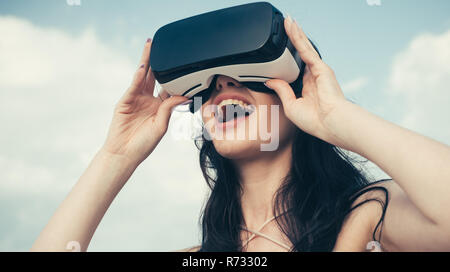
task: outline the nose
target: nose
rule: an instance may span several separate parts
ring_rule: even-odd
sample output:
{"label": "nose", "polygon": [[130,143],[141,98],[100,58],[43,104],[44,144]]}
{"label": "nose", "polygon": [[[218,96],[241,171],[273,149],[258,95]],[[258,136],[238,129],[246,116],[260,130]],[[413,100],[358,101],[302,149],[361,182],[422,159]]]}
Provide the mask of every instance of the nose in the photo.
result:
{"label": "nose", "polygon": [[234,87],[239,88],[243,86],[237,81],[230,77],[222,75],[219,75],[216,80],[216,90],[219,91],[220,91],[227,86],[230,87]]}

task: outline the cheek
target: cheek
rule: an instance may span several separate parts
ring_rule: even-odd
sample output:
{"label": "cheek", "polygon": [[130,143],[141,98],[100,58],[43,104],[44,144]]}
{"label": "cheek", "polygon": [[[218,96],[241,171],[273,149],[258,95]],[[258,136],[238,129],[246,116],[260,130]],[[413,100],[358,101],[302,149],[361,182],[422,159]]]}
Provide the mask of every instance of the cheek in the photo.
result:
{"label": "cheek", "polygon": [[208,101],[207,103],[203,104],[200,109],[201,119],[204,125],[205,129],[206,129],[209,131],[213,128],[215,119],[214,115],[215,109]]}
{"label": "cheek", "polygon": [[281,102],[278,97],[279,96],[269,94],[261,93],[260,95],[262,104],[258,108],[259,118],[258,122],[258,126],[264,129],[269,133],[274,134],[283,135],[289,128],[291,123],[285,115]]}
{"label": "cheek", "polygon": [[275,140],[282,144],[291,137],[294,125],[285,115],[279,99],[273,95],[262,93],[257,93],[253,95],[256,105],[256,111],[252,114],[242,123],[236,129],[231,137],[226,137],[223,132],[216,135],[214,112],[215,108],[207,102],[202,105],[201,112],[204,125],[204,134],[206,130],[209,134],[204,136],[209,140],[212,140],[216,149],[222,156],[229,157],[252,156],[261,151],[261,145]]}
{"label": "cheek", "polygon": [[259,130],[258,133],[260,137],[259,138],[264,141],[267,141],[269,136],[272,140],[276,140],[275,139],[281,143],[292,137],[293,133],[295,129],[295,125],[288,119],[284,113],[283,106],[276,104],[268,106],[266,110],[263,106],[259,112],[258,112],[260,116],[258,121],[258,126]]}
{"label": "cheek", "polygon": [[293,138],[296,127],[296,125],[286,117],[282,108],[280,108],[279,127],[280,138],[280,142],[285,142],[285,141],[290,139]]}

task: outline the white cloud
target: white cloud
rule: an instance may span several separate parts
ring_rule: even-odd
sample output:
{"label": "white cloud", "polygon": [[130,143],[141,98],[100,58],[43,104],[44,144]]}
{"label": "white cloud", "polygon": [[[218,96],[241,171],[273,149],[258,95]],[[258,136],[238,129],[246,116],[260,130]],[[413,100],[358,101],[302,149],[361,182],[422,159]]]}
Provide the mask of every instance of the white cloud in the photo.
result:
{"label": "white cloud", "polygon": [[367,85],[369,81],[367,77],[360,77],[344,83],[343,83],[341,88],[346,95],[348,94],[352,94],[359,91]]}
{"label": "white cloud", "polygon": [[[0,136],[0,214],[8,214],[8,222],[4,221],[0,229],[0,250],[27,250],[58,205],[78,179],[104,140],[112,115],[113,106],[128,87],[139,60],[130,60],[124,52],[118,52],[105,42],[100,40],[93,29],[87,29],[75,37],[59,29],[38,27],[26,20],[10,16],[0,17],[0,118],[2,129]],[[176,140],[170,136],[164,138],[154,152],[137,170],[111,207],[99,227],[90,246],[90,250],[172,250],[193,245],[198,241],[197,220],[206,189],[198,164],[197,154],[192,142],[188,140]],[[24,242],[24,232],[28,233]],[[183,116],[180,121],[190,117]],[[17,226],[21,226],[19,234]]]}
{"label": "white cloud", "polygon": [[413,39],[407,48],[396,56],[392,65],[392,70],[389,82],[389,88],[390,96],[404,106],[404,116],[401,121],[401,125],[445,143],[450,144],[450,52],[450,30],[441,34],[422,34]]}

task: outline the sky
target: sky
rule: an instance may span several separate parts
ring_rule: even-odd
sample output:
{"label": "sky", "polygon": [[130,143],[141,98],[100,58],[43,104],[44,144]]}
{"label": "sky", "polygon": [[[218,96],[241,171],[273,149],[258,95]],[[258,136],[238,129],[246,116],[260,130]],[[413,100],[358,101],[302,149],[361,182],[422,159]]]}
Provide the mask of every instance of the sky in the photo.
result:
{"label": "sky", "polygon": [[[50,0],[46,1],[0,0],[0,121],[2,126],[0,136],[0,251],[27,251],[64,198],[70,191],[104,141],[112,116],[113,107],[130,83],[147,38],[152,37],[158,28],[168,23],[201,13],[245,3],[250,1],[174,1]],[[269,1],[283,13],[295,18],[320,51],[324,60],[334,71],[347,98],[387,120],[450,145],[450,0],[354,0]],[[200,241],[199,215],[208,192],[198,164],[198,152],[189,136],[195,131],[198,120],[189,113],[174,112],[167,133],[155,150],[138,168],[113,202],[98,228],[89,247],[89,251],[170,251],[197,245]],[[375,177],[386,177],[385,173],[370,163],[367,170]]]}

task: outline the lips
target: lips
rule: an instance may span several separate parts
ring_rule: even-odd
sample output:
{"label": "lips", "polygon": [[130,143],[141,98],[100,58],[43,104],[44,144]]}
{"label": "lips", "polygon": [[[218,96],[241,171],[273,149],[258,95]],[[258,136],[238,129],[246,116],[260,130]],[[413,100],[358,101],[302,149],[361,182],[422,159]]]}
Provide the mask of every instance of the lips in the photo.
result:
{"label": "lips", "polygon": [[232,99],[239,100],[249,105],[251,104],[248,100],[248,99],[241,95],[236,93],[224,93],[219,95],[213,100],[213,104],[215,105],[219,105],[219,103],[226,99]]}
{"label": "lips", "polygon": [[250,104],[249,100],[240,94],[234,93],[223,93],[216,97],[213,101],[213,105],[216,105],[215,110],[215,122],[217,128],[224,129],[235,126],[240,122],[244,120],[255,111],[255,106]]}

